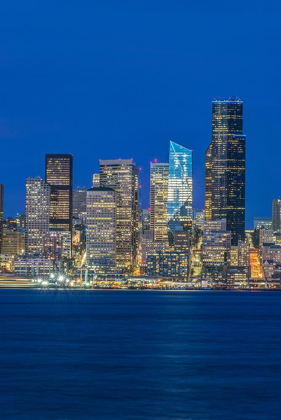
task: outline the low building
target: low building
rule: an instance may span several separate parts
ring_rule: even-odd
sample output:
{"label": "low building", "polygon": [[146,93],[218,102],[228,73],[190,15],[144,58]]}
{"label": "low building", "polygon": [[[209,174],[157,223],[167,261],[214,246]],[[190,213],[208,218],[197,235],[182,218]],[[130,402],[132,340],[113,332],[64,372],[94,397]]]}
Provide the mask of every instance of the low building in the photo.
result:
{"label": "low building", "polygon": [[187,280],[189,273],[189,259],[187,254],[183,252],[171,251],[173,252],[156,252],[155,254],[147,256],[147,274],[150,276],[156,276],[175,278]]}
{"label": "low building", "polygon": [[20,257],[16,257],[14,264],[14,274],[22,277],[33,278],[39,276],[43,278],[49,278],[50,275],[54,273],[58,270],[58,266],[54,262],[53,260],[44,257],[38,256],[24,256]]}

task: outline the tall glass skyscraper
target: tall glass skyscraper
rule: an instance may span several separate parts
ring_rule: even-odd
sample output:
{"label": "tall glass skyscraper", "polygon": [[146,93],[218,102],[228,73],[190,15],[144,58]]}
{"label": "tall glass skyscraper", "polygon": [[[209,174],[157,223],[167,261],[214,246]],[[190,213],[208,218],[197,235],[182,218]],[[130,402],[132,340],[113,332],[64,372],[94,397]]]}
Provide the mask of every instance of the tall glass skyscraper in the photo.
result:
{"label": "tall glass skyscraper", "polygon": [[45,165],[46,174],[45,178],[47,183],[51,186],[50,210],[50,230],[60,230],[71,231],[72,227],[72,190],[73,158],[71,154],[46,154],[46,167]]}
{"label": "tall glass skyscraper", "polygon": [[214,100],[212,103],[212,141],[206,152],[205,175],[205,216],[206,220],[226,219],[227,224],[226,229],[232,232],[232,245],[237,245],[239,240],[245,240],[245,148],[246,138],[243,134],[243,102],[239,99],[233,98],[225,100]]}
{"label": "tall glass skyscraper", "polygon": [[176,230],[190,226],[192,222],[193,187],[193,160],[192,151],[171,141],[170,143],[169,162],[168,189],[167,214],[167,221],[173,236]]}

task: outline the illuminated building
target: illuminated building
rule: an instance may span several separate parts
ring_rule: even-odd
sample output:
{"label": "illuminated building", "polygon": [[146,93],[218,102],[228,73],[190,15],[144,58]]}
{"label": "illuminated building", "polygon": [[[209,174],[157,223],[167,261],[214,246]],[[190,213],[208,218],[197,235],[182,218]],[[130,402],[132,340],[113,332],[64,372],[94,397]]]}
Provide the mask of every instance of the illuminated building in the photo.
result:
{"label": "illuminated building", "polygon": [[92,187],[94,188],[98,188],[100,185],[100,174],[94,173],[93,176]]}
{"label": "illuminated building", "polygon": [[167,214],[167,221],[173,236],[178,228],[181,229],[182,226],[187,227],[192,226],[192,215],[193,193],[193,172],[192,151],[171,141],[170,143],[169,162],[168,189]]}
{"label": "illuminated building", "polygon": [[272,218],[266,217],[260,218],[262,217],[254,217],[254,229],[272,229]]}
{"label": "illuminated building", "polygon": [[260,229],[259,232],[259,244],[260,248],[264,243],[270,243],[275,242],[275,238],[273,234],[273,230],[271,229]]}
{"label": "illuminated building", "polygon": [[139,174],[136,166],[131,159],[121,159],[117,160],[100,160],[100,186],[114,189],[117,193],[116,238],[116,263],[119,268],[131,270],[136,262],[137,247],[138,227],[138,199],[139,195],[138,186]]}
{"label": "illuminated building", "polygon": [[154,232],[154,241],[168,242],[167,210],[168,190],[169,163],[151,163],[150,168],[150,227]]}
{"label": "illuminated building", "polygon": [[60,232],[51,231],[44,236],[43,244],[44,254],[47,257],[57,259],[61,256],[62,250],[62,237]]}
{"label": "illuminated building", "polygon": [[150,225],[150,219],[149,210],[147,209],[139,209],[139,230],[141,231],[148,230]]}
{"label": "illuminated building", "polygon": [[200,229],[203,230],[205,219],[205,210],[195,209],[194,208],[193,214],[193,218],[195,226]]}
{"label": "illuminated building", "polygon": [[80,216],[80,214],[85,214],[86,212],[86,195],[87,191],[85,188],[81,188],[79,187],[75,190],[73,190],[73,217],[79,218]]}
{"label": "illuminated building", "polygon": [[174,243],[174,247],[175,251],[179,251],[184,252],[188,254],[190,253],[190,231],[178,230],[176,231],[175,232]]}
{"label": "illuminated building", "polygon": [[189,259],[187,254],[183,252],[171,251],[173,252],[156,252],[155,254],[147,256],[147,276],[156,276],[178,278],[184,280],[188,280],[189,268]]}
{"label": "illuminated building", "polygon": [[26,221],[25,226],[26,254],[33,254],[37,252],[42,253],[43,251],[43,239],[45,234],[49,231],[50,213],[50,186],[43,181],[41,177],[29,178],[26,181],[26,208],[25,206]]}
{"label": "illuminated building", "polygon": [[42,278],[49,278],[51,274],[55,274],[59,267],[54,265],[54,261],[45,257],[37,256],[22,256],[20,257],[16,257],[14,263],[14,271],[15,275],[30,278],[38,277],[39,276]]}
{"label": "illuminated building", "polygon": [[23,235],[19,232],[15,230],[9,229],[5,229],[4,227],[3,231],[2,252],[3,254],[10,255],[17,255],[21,254],[24,249],[23,244]]}
{"label": "illuminated building", "polygon": [[152,229],[147,229],[149,230],[144,230],[140,235],[141,258],[141,262],[140,264],[143,274],[146,270],[147,262],[147,257],[149,254],[153,254],[158,251],[160,251],[164,252],[165,250],[165,243],[159,241],[157,242],[154,241],[154,233]]}
{"label": "illuminated building", "polygon": [[4,185],[2,184],[0,184],[0,254],[2,251],[2,243],[3,237],[2,239],[3,233],[3,224],[4,200]]}
{"label": "illuminated building", "polygon": [[242,241],[238,241],[238,245],[236,246],[231,246],[230,253],[230,266],[246,266],[248,267],[250,263],[250,247],[249,243],[246,243]]}
{"label": "illuminated building", "polygon": [[45,166],[46,173],[45,177],[46,181],[51,187],[50,205],[50,230],[60,230],[71,231],[72,225],[72,187],[73,165],[73,158],[71,154],[46,154],[46,168]]}
{"label": "illuminated building", "polygon": [[281,228],[281,198],[277,199],[273,199],[272,202],[272,228],[274,232],[280,232]]}
{"label": "illuminated building", "polygon": [[208,266],[215,266],[227,264],[229,260],[230,255],[231,243],[231,232],[225,230],[226,221],[223,219],[219,221],[207,221],[204,223],[203,238],[202,259],[203,265]]}
{"label": "illuminated building", "polygon": [[87,226],[86,241],[87,263],[89,267],[96,267],[99,272],[102,268],[106,271],[107,268],[114,267],[116,263],[116,228],[117,206],[117,193],[112,188],[106,187],[99,187],[97,188],[92,188],[87,191],[86,210],[87,208]]}
{"label": "illuminated building", "polygon": [[205,159],[205,220],[226,219],[227,229],[232,235],[232,244],[237,246],[238,240],[244,240],[245,236],[245,144],[246,138],[243,134],[243,102],[239,99],[234,98],[227,100],[214,100],[212,103],[212,141],[206,152]]}

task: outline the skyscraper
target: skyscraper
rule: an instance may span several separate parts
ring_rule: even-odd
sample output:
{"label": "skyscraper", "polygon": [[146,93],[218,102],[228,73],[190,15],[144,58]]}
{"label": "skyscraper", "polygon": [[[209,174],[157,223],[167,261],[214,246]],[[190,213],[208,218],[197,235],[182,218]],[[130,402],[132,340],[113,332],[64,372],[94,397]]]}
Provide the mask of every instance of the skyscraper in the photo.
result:
{"label": "skyscraper", "polygon": [[3,233],[3,222],[4,204],[4,185],[2,184],[0,184],[0,254],[2,253],[2,249]]}
{"label": "skyscraper", "polygon": [[212,141],[206,152],[205,171],[205,220],[226,219],[227,230],[231,231],[232,237],[232,244],[237,246],[238,240],[244,240],[245,236],[245,144],[246,138],[243,134],[243,102],[239,99],[234,98],[226,100],[214,100],[212,103]]}
{"label": "skyscraper", "polygon": [[72,225],[72,187],[73,165],[73,158],[71,154],[46,154],[46,177],[45,175],[46,182],[51,186],[50,211],[50,230],[60,230],[71,231]]}
{"label": "skyscraper", "polygon": [[86,211],[86,198],[87,190],[84,188],[79,187],[75,190],[73,190],[73,217],[79,217],[79,214],[87,212]]}
{"label": "skyscraper", "polygon": [[192,151],[171,141],[170,144],[169,163],[168,186],[167,217],[167,221],[173,235],[178,228],[190,226],[192,222],[193,186],[193,164]]}
{"label": "skyscraper", "polygon": [[150,168],[150,229],[153,229],[154,233],[154,241],[167,242],[168,238],[167,223],[167,209],[168,191],[168,187],[169,163],[151,163]]}
{"label": "skyscraper", "polygon": [[106,187],[100,187],[96,188],[92,188],[87,191],[87,231],[86,240],[87,262],[88,266],[95,266],[98,270],[102,270],[106,271],[109,267],[114,267],[116,263],[116,231],[117,193],[112,188]]}
{"label": "skyscraper", "polygon": [[134,266],[136,259],[138,224],[138,184],[139,176],[137,167],[131,159],[120,159],[118,160],[100,160],[100,187],[108,187],[114,189],[117,194],[116,236],[116,260],[118,267],[130,270]]}
{"label": "skyscraper", "polygon": [[26,181],[26,219],[25,228],[26,250],[26,255],[31,255],[37,252],[43,253],[44,237],[49,232],[50,210],[50,186],[39,177],[35,178],[28,178]]}
{"label": "skyscraper", "polygon": [[281,198],[277,199],[273,199],[272,202],[272,228],[274,232],[280,232],[281,228]]}

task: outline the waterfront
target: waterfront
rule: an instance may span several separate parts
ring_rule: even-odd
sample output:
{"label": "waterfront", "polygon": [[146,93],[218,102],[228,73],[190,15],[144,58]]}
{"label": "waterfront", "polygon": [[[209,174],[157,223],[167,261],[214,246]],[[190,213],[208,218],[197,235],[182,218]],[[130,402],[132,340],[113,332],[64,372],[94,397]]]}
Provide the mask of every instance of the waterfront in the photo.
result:
{"label": "waterfront", "polygon": [[0,358],[0,389],[1,419],[52,419],[56,420],[89,419],[222,419],[280,419],[281,365],[281,293],[256,292],[118,291],[38,290],[1,290],[0,297],[1,335]]}

